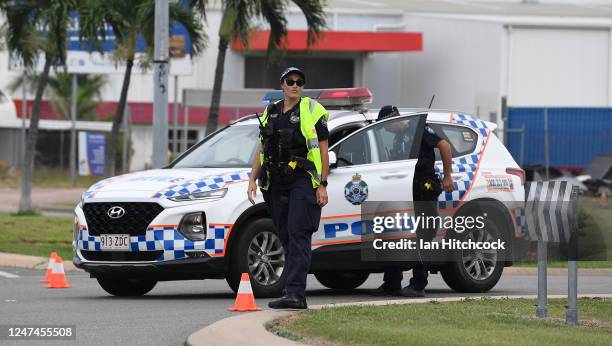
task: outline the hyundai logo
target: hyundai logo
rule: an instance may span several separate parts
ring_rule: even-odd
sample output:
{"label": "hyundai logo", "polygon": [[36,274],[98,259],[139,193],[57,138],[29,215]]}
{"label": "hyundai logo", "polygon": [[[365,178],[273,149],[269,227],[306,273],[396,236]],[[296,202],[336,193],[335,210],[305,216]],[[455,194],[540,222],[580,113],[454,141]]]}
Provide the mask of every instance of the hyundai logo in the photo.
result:
{"label": "hyundai logo", "polygon": [[114,206],[110,208],[107,213],[108,216],[113,219],[117,219],[122,217],[125,215],[125,211],[122,207],[118,206]]}

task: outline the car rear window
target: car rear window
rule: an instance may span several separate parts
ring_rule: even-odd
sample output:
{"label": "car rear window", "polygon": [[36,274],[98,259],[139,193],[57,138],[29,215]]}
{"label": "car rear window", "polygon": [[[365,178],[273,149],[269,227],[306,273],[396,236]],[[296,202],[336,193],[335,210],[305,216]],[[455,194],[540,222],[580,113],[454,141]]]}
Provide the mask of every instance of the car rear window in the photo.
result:
{"label": "car rear window", "polygon": [[[468,154],[470,154],[475,150],[478,138],[476,132],[466,127],[448,124],[435,124],[429,124],[440,137],[447,140],[450,144],[452,149],[452,157],[459,157]],[[441,160],[438,148],[435,149],[436,160]]]}

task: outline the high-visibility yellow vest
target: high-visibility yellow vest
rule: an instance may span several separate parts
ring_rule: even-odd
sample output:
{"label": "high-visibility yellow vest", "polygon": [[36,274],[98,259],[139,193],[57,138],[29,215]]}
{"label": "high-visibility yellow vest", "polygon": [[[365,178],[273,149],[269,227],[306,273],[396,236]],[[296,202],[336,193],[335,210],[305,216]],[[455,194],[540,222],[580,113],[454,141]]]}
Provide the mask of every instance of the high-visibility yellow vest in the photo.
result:
{"label": "high-visibility yellow vest", "polygon": [[[322,116],[327,121],[329,117],[328,113],[324,107],[319,103],[307,97],[302,97],[300,103],[300,127],[302,135],[304,136],[307,148],[307,159],[314,164],[316,171],[308,171],[312,181],[313,188],[319,187],[322,167],[322,160],[315,125]],[[260,119],[263,126],[266,126],[268,119],[267,106]],[[265,158],[263,152],[263,139],[260,135],[260,141],[262,144],[262,150],[259,154],[261,167],[263,167]],[[268,175],[265,186],[259,186],[263,190],[268,190],[270,178],[268,172],[263,172]],[[282,101],[276,101],[276,104]]]}

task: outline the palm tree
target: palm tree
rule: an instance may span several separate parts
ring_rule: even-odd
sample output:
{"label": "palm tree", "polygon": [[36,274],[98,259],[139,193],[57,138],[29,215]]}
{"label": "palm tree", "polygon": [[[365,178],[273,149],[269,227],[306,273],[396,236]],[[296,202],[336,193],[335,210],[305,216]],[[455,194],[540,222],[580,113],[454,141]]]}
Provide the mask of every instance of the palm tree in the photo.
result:
{"label": "palm tree", "polygon": [[33,108],[30,120],[30,124],[21,179],[21,196],[19,208],[20,213],[32,212],[31,198],[32,178],[36,143],[38,138],[38,128],[42,98],[48,79],[50,69],[53,64],[65,62],[68,37],[68,29],[71,18],[71,13],[76,7],[76,0],[27,0],[15,1],[0,1],[0,10],[6,15],[6,21],[2,30],[6,36],[7,46],[11,54],[16,58],[21,60],[26,68],[32,68],[41,54],[44,56],[44,66],[37,83]]}
{"label": "palm tree", "polygon": [[[130,1],[122,0],[89,0],[84,2],[80,10],[80,37],[92,43],[92,48],[101,51],[101,44],[100,35],[104,40],[107,25],[113,30],[115,46],[114,58],[126,64],[119,102],[113,120],[112,128],[105,155],[105,176],[111,176],[115,174],[115,161],[118,135],[127,101],[127,96],[130,83],[131,74],[137,55],[137,42],[140,38],[144,39],[147,49],[147,53],[142,61],[143,67],[147,67],[151,62],[154,43],[154,16],[155,0],[134,0]],[[190,37],[192,56],[198,55],[205,45],[206,37],[203,31],[201,18],[196,13],[178,3],[172,3],[170,7],[170,21],[178,22],[185,27]],[[204,3],[196,1],[203,9]]]}
{"label": "palm tree", "polygon": [[[219,39],[218,52],[210,110],[206,131],[207,136],[216,130],[218,126],[218,118],[226,52],[231,41],[239,38],[245,47],[248,45],[248,35],[252,28],[252,21],[256,18],[262,18],[270,27],[270,33],[268,45],[268,59],[281,48],[282,39],[287,35],[287,21],[285,15],[289,1],[281,0],[224,0],[223,15],[219,31]],[[314,44],[321,30],[325,28],[325,14],[323,10],[323,0],[291,0],[292,3],[299,7],[306,19],[308,28],[308,35],[307,42],[308,46]]]}
{"label": "palm tree", "polygon": [[[77,77],[77,120],[96,120],[96,108],[97,102],[101,100],[101,95],[102,89],[107,80],[105,75],[97,75],[79,74]],[[71,115],[70,110],[72,95],[72,75],[64,72],[60,72],[48,77],[48,87],[44,94],[50,101],[53,108],[64,120],[71,120]],[[40,77],[34,74],[30,74],[26,76],[28,89],[33,93]],[[24,79],[22,75],[9,84],[9,89],[14,92],[22,87]]]}

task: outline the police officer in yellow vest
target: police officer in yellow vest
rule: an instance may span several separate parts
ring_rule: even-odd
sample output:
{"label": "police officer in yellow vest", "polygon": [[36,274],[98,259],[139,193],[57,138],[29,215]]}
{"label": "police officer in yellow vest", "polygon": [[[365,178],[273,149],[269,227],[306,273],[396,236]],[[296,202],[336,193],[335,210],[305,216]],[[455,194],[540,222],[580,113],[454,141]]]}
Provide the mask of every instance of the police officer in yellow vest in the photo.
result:
{"label": "police officer in yellow vest", "polygon": [[261,116],[260,143],[258,148],[259,160],[253,160],[252,173],[248,190],[248,198],[253,203],[257,187],[255,179],[258,179],[264,198],[270,209],[274,223],[285,251],[285,267],[286,275],[285,296],[269,303],[269,307],[275,309],[307,309],[305,295],[306,281],[311,259],[311,236],[319,227],[321,208],[327,204],[328,198],[326,188],[329,169],[328,146],[329,133],[327,128],[328,114],[324,107],[310,98],[301,96],[306,79],[303,71],[291,66],[281,74],[280,81],[285,99],[269,105]]}

